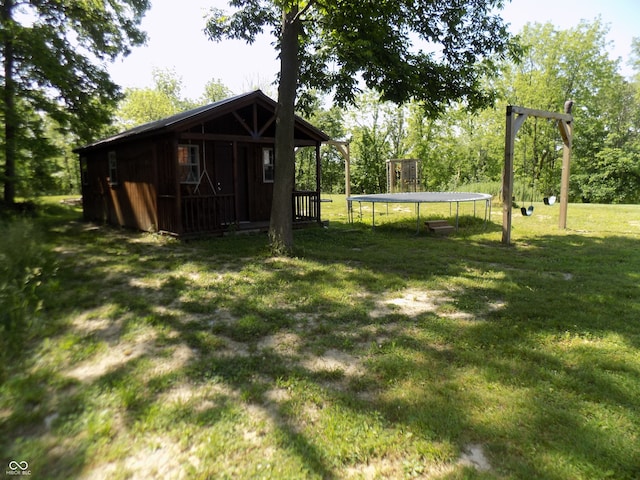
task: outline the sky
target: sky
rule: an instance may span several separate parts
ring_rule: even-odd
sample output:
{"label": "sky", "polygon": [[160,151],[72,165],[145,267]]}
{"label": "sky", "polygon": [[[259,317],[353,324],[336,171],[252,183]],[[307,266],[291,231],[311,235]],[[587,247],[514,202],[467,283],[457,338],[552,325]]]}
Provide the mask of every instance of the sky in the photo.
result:
{"label": "sky", "polygon": [[[142,23],[141,28],[148,33],[147,46],[135,48],[129,56],[110,65],[109,70],[113,80],[124,88],[141,88],[153,86],[152,70],[156,68],[173,70],[183,81],[183,97],[195,99],[202,95],[205,85],[209,80],[218,79],[236,95],[258,88],[274,95],[275,87],[269,87],[279,68],[271,37],[267,35],[259,37],[253,45],[247,45],[242,41],[225,40],[219,43],[210,41],[203,32],[206,14],[211,7],[229,10],[227,0],[152,0],[152,6]],[[622,58],[620,73],[627,76],[632,73],[627,64],[633,37],[640,37],[640,0],[507,0],[502,14],[512,33],[518,33],[527,22],[553,23],[558,29],[568,29],[577,26],[581,20],[593,21],[598,15],[610,29],[608,37],[610,44],[609,54],[611,59]]]}

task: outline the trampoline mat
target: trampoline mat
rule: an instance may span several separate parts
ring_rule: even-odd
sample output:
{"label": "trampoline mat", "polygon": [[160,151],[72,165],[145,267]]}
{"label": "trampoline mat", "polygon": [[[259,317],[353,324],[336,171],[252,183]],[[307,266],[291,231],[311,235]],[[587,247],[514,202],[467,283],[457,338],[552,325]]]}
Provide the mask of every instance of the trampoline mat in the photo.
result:
{"label": "trampoline mat", "polygon": [[411,192],[407,193],[393,193],[381,194],[359,195],[351,196],[346,200],[350,201],[380,203],[438,203],[478,201],[491,199],[492,195],[483,193],[463,192]]}

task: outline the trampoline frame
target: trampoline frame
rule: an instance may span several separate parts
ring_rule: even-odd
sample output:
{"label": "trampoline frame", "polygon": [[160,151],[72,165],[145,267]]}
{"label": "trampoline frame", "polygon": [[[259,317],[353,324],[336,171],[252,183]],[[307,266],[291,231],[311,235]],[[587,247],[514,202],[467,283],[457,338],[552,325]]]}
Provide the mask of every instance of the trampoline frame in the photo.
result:
{"label": "trampoline frame", "polygon": [[407,193],[397,193],[358,195],[347,197],[349,223],[353,223],[353,202],[358,202],[360,206],[360,218],[362,218],[362,203],[372,203],[372,228],[375,228],[375,203],[408,203],[415,204],[417,217],[416,222],[416,234],[420,233],[420,205],[423,203],[449,203],[451,208],[452,203],[456,203],[456,223],[455,227],[457,232],[459,227],[459,204],[463,202],[474,202],[474,218],[476,214],[476,202],[485,200],[485,215],[484,219],[485,223],[491,214],[491,203],[492,195],[483,193],[465,192],[411,192]]}

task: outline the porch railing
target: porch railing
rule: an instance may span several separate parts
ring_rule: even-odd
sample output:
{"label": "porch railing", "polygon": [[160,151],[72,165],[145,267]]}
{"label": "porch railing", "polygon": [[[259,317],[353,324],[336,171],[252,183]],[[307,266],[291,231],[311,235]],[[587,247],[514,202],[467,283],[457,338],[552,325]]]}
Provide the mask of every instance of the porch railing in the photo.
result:
{"label": "porch railing", "polygon": [[[206,196],[182,196],[182,226],[184,234],[221,232],[236,222],[235,209],[235,197],[232,193]],[[319,221],[320,216],[319,203],[320,198],[316,191],[294,191],[292,196],[293,212],[293,222],[302,222]]]}
{"label": "porch railing", "polygon": [[182,221],[184,233],[197,233],[216,232],[224,230],[228,226],[236,222],[235,213],[235,196],[232,194],[218,194],[220,195],[198,196],[186,196],[182,197]]}

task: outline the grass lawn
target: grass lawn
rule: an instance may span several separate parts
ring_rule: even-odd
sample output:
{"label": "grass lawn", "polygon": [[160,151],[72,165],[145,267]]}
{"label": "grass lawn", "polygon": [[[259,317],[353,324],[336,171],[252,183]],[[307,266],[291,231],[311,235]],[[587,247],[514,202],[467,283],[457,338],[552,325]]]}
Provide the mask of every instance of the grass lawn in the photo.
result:
{"label": "grass lawn", "polygon": [[[344,197],[332,196],[333,202],[322,204],[329,227],[295,231],[296,255],[292,258],[270,257],[265,234],[235,235],[187,242],[81,222],[79,208],[49,200],[37,220],[46,250],[55,256],[55,268],[48,271],[39,317],[20,351],[6,359],[6,375],[0,386],[0,463],[27,462],[33,479],[180,479],[300,478],[571,479],[640,479],[640,206],[569,205],[567,230],[558,230],[558,206],[536,205],[533,217],[513,216],[512,247],[500,244],[502,212],[496,205],[487,224],[472,216],[472,205],[461,205],[461,230],[447,238],[416,232],[412,205],[393,205],[376,211],[376,229],[364,204],[362,218],[348,224]],[[422,207],[421,218],[451,218],[448,205]]]}

